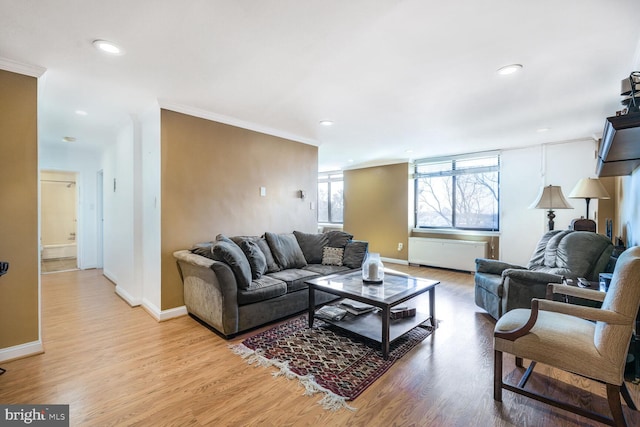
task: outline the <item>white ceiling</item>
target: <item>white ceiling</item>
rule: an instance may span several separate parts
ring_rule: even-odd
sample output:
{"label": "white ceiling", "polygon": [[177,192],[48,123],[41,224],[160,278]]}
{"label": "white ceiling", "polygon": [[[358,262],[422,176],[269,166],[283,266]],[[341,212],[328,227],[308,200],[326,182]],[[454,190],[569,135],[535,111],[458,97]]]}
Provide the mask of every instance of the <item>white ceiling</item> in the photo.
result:
{"label": "white ceiling", "polygon": [[[606,118],[621,109],[620,81],[640,66],[640,26],[637,19],[638,0],[458,0],[449,2],[428,0],[117,0],[105,1],[0,0],[0,58],[46,68],[40,98],[40,137],[42,144],[62,144],[63,136],[75,136],[77,147],[108,145],[128,118],[159,105],[180,106],[231,122],[319,146],[319,170],[327,170],[600,136]],[[106,39],[120,44],[127,52],[122,56],[106,56],[90,44],[95,39]],[[519,74],[499,76],[495,70],[512,62],[525,65]],[[331,128],[318,125],[324,118],[336,122]],[[77,108],[90,113],[84,118],[73,113]]]}

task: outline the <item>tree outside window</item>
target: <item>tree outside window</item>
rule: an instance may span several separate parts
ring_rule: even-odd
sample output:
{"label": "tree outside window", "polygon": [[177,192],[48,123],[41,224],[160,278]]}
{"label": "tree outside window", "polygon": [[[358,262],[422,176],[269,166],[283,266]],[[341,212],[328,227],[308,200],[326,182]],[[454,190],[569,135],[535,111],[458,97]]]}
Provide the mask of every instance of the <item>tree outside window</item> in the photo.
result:
{"label": "tree outside window", "polygon": [[318,209],[317,211],[319,223],[343,223],[343,175],[341,171],[334,173],[325,173],[319,175],[318,184],[318,199],[317,203]]}
{"label": "tree outside window", "polygon": [[433,228],[448,228],[498,231],[499,227],[499,157],[495,155],[489,157],[448,159],[431,162],[418,162],[415,167],[415,219],[416,227]]}

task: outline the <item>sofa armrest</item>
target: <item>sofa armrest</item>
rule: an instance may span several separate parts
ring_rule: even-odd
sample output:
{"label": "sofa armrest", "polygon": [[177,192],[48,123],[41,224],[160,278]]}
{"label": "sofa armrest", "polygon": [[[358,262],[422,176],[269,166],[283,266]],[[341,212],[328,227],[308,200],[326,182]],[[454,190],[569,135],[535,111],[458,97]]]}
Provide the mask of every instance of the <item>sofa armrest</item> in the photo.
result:
{"label": "sofa armrest", "polygon": [[173,254],[176,259],[184,287],[184,301],[188,311],[226,336],[238,333],[238,316],[237,285],[235,277],[230,267],[222,262],[212,260],[185,250],[176,252]]}
{"label": "sofa armrest", "polygon": [[497,260],[481,258],[478,258],[475,260],[476,264],[476,272],[480,272],[485,273],[501,275],[505,269],[526,269],[526,267],[521,266]]}

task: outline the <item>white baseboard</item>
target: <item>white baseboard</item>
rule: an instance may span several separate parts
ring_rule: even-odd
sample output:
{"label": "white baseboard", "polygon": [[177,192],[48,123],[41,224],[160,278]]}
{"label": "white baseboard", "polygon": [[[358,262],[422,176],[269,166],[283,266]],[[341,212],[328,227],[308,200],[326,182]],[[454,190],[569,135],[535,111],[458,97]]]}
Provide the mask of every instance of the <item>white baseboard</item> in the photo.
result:
{"label": "white baseboard", "polygon": [[43,345],[41,341],[35,341],[29,343],[21,344],[16,346],[0,349],[0,362],[22,358],[39,354],[44,353],[44,349]]}
{"label": "white baseboard", "polygon": [[407,265],[410,263],[406,260],[396,259],[390,258],[382,257],[380,258],[383,263],[386,262],[398,264],[403,265]]}
{"label": "white baseboard", "polygon": [[174,308],[167,310],[160,310],[157,306],[146,299],[143,299],[142,304],[142,308],[153,317],[156,321],[160,322],[183,316],[188,314],[186,306],[182,306]]}
{"label": "white baseboard", "polygon": [[126,290],[118,285],[116,285],[115,291],[118,296],[119,296],[132,307],[136,307],[141,305],[141,303],[140,299],[136,298],[135,298],[129,294]]}

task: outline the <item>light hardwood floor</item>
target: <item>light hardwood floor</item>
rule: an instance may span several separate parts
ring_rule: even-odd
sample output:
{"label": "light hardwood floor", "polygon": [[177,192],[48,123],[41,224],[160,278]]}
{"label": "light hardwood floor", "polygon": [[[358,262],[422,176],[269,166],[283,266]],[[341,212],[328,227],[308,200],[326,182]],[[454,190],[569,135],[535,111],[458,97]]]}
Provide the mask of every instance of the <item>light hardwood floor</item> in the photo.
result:
{"label": "light hardwood floor", "polygon": [[[0,376],[0,403],[70,404],[71,425],[76,426],[210,426],[596,426],[595,422],[505,391],[503,404],[494,403],[492,396],[493,351],[492,336],[494,321],[473,303],[473,275],[429,268],[387,265],[401,271],[442,281],[436,292],[437,315],[441,321],[439,329],[405,356],[351,404],[358,410],[326,411],[316,404],[319,396],[305,396],[296,381],[273,377],[269,368],[249,366],[228,348],[228,344],[240,342],[244,335],[228,342],[187,316],[157,324],[142,308],[131,308],[114,293],[113,286],[98,269],[42,275],[42,297],[44,354],[0,364],[7,372]],[[575,401],[608,414],[604,386],[540,366],[529,381],[529,386]],[[629,425],[640,425],[640,414],[623,407]],[[512,358],[505,358],[505,371],[518,378],[523,371],[515,368]],[[640,404],[640,391],[637,385],[627,383],[633,397]],[[597,393],[593,399],[584,389]]]}

